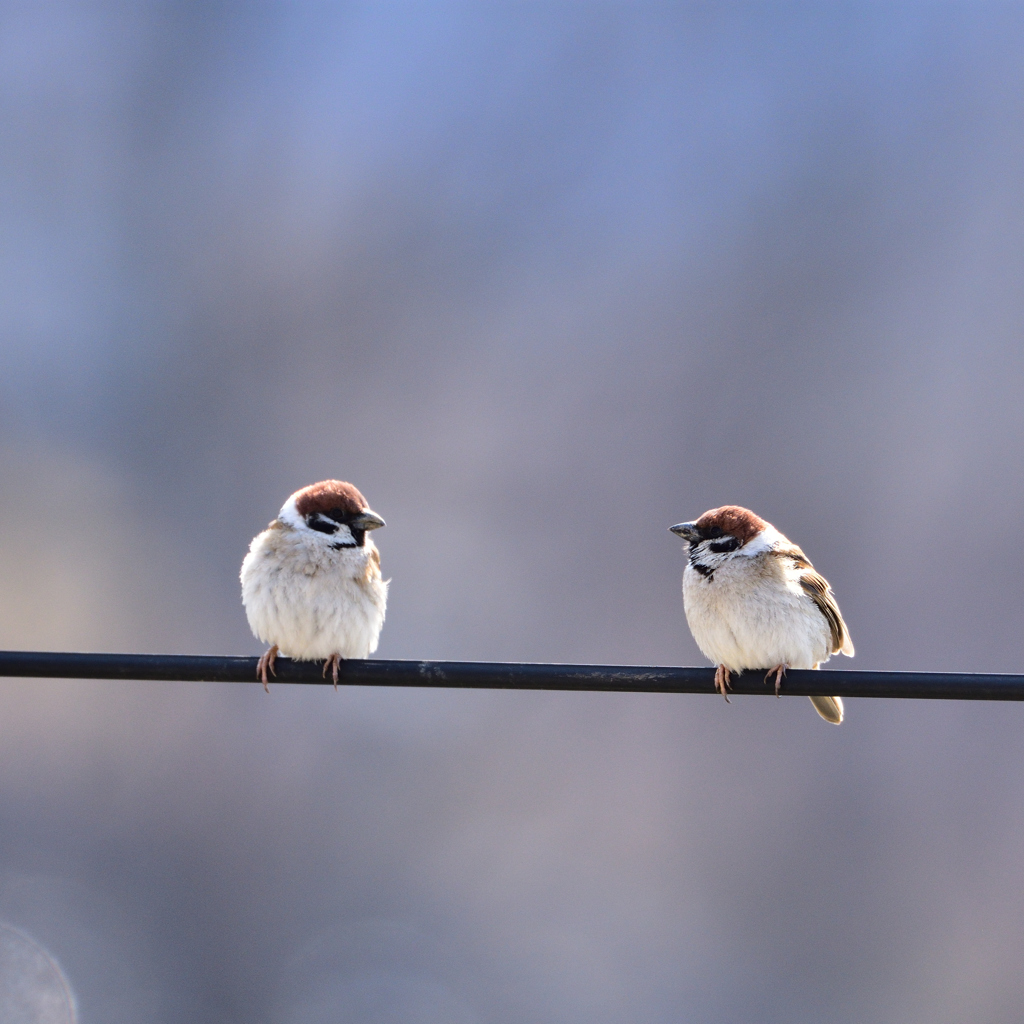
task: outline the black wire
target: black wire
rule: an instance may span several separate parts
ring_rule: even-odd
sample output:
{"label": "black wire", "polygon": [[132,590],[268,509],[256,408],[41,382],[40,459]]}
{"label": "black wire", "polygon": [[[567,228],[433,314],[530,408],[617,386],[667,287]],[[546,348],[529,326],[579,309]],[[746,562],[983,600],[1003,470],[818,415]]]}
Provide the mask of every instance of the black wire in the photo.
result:
{"label": "black wire", "polygon": [[[457,688],[673,693],[714,693],[713,670],[706,668],[365,660],[342,661],[339,678],[340,685]],[[256,682],[256,657],[32,652],[0,651],[0,676],[167,681]],[[838,669],[821,671],[790,670],[783,679],[783,693],[791,695],[931,699],[1024,700],[1024,675],[959,673],[883,672]],[[324,679],[321,662],[301,662],[279,657],[272,683],[331,684],[330,674]],[[765,683],[762,670],[731,677],[734,693],[772,695],[774,687]]]}

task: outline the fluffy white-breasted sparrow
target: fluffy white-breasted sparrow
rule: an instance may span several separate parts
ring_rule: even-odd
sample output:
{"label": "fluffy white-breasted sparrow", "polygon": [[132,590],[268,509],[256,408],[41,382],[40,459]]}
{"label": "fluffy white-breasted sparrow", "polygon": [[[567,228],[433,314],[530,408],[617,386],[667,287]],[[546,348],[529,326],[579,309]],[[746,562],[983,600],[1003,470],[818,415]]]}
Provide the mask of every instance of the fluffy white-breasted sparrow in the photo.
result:
{"label": "fluffy white-breasted sparrow", "polygon": [[257,638],[271,645],[258,662],[258,675],[267,690],[267,671],[273,672],[277,653],[299,660],[325,660],[324,675],[330,666],[337,690],[339,659],[366,658],[376,649],[385,614],[388,582],[382,580],[379,553],[367,532],[385,526],[384,520],[370,509],[361,493],[350,483],[327,479],[294,492],[268,527],[253,540],[241,568],[242,598],[250,627]]}
{"label": "fluffy white-breasted sparrow", "polygon": [[[816,572],[802,550],[752,511],[738,506],[725,506],[705,512],[698,520],[669,527],[689,544],[688,561],[683,574],[684,607],[690,629],[700,649],[716,665],[715,686],[728,699],[730,673],[753,669],[769,669],[766,681],[774,674],[777,696],[786,668],[815,669],[837,652],[853,657],[854,647],[828,582]],[[838,725],[844,717],[841,697],[813,697],[809,698],[823,719]]]}

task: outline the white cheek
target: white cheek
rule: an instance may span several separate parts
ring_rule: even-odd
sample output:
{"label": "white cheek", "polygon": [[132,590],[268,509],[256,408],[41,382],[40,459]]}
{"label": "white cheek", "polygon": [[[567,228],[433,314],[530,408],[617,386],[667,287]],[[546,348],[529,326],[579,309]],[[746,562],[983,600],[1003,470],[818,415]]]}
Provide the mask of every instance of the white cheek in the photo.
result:
{"label": "white cheek", "polygon": [[712,540],[702,541],[695,550],[694,555],[690,555],[692,560],[705,567],[712,570],[716,569],[730,559],[737,551],[715,552],[710,546],[715,543],[720,543],[721,539],[717,538]]}
{"label": "white cheek", "polygon": [[349,527],[345,525],[339,525],[338,530],[333,534],[322,534],[326,541],[332,544],[355,545],[355,540]]}
{"label": "white cheek", "polygon": [[296,506],[295,496],[293,495],[282,507],[278,515],[279,520],[297,529],[305,526],[305,522],[298,512]]}
{"label": "white cheek", "polygon": [[786,539],[773,527],[768,525],[755,537],[738,549],[737,554],[748,557],[752,557],[771,549],[779,542],[785,543]]}

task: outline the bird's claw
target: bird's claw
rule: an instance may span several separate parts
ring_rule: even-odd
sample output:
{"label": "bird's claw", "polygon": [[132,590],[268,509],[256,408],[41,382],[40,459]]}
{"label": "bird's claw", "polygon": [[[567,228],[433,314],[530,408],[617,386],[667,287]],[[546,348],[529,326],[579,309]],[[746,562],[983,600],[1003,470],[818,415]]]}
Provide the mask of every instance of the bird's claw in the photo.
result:
{"label": "bird's claw", "polygon": [[727,694],[731,690],[730,681],[730,671],[723,665],[717,665],[715,673],[715,687],[716,691],[722,694],[727,703],[731,703]]}
{"label": "bird's claw", "polygon": [[332,671],[332,678],[335,691],[338,691],[339,668],[341,657],[337,654],[332,654],[329,658],[325,660],[323,671],[323,676],[326,677],[328,666]]}
{"label": "bird's claw", "polygon": [[279,649],[276,644],[270,647],[259,659],[257,666],[257,678],[261,680],[264,686],[265,692],[269,693],[267,672],[268,668],[271,674],[276,676],[275,667],[276,659]]}
{"label": "bird's claw", "polygon": [[775,678],[775,694],[777,698],[780,697],[781,683],[783,677],[788,667],[784,662],[769,670],[765,677],[766,685],[774,672]]}

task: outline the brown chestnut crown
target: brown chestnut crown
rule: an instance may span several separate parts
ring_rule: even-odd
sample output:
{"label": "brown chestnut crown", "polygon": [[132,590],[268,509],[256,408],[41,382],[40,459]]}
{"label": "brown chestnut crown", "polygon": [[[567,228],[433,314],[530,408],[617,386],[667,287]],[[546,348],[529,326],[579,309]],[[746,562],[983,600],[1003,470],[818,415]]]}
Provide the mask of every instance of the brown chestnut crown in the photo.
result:
{"label": "brown chestnut crown", "polygon": [[763,530],[769,524],[751,511],[741,506],[727,505],[705,512],[696,522],[697,527],[705,536],[717,529],[722,533],[736,537],[741,543],[745,544]]}
{"label": "brown chestnut crown", "polygon": [[355,516],[368,507],[366,500],[358,489],[350,483],[336,480],[326,480],[310,485],[295,493],[296,511],[304,518],[316,513],[331,516],[332,512],[341,514],[343,518]]}

